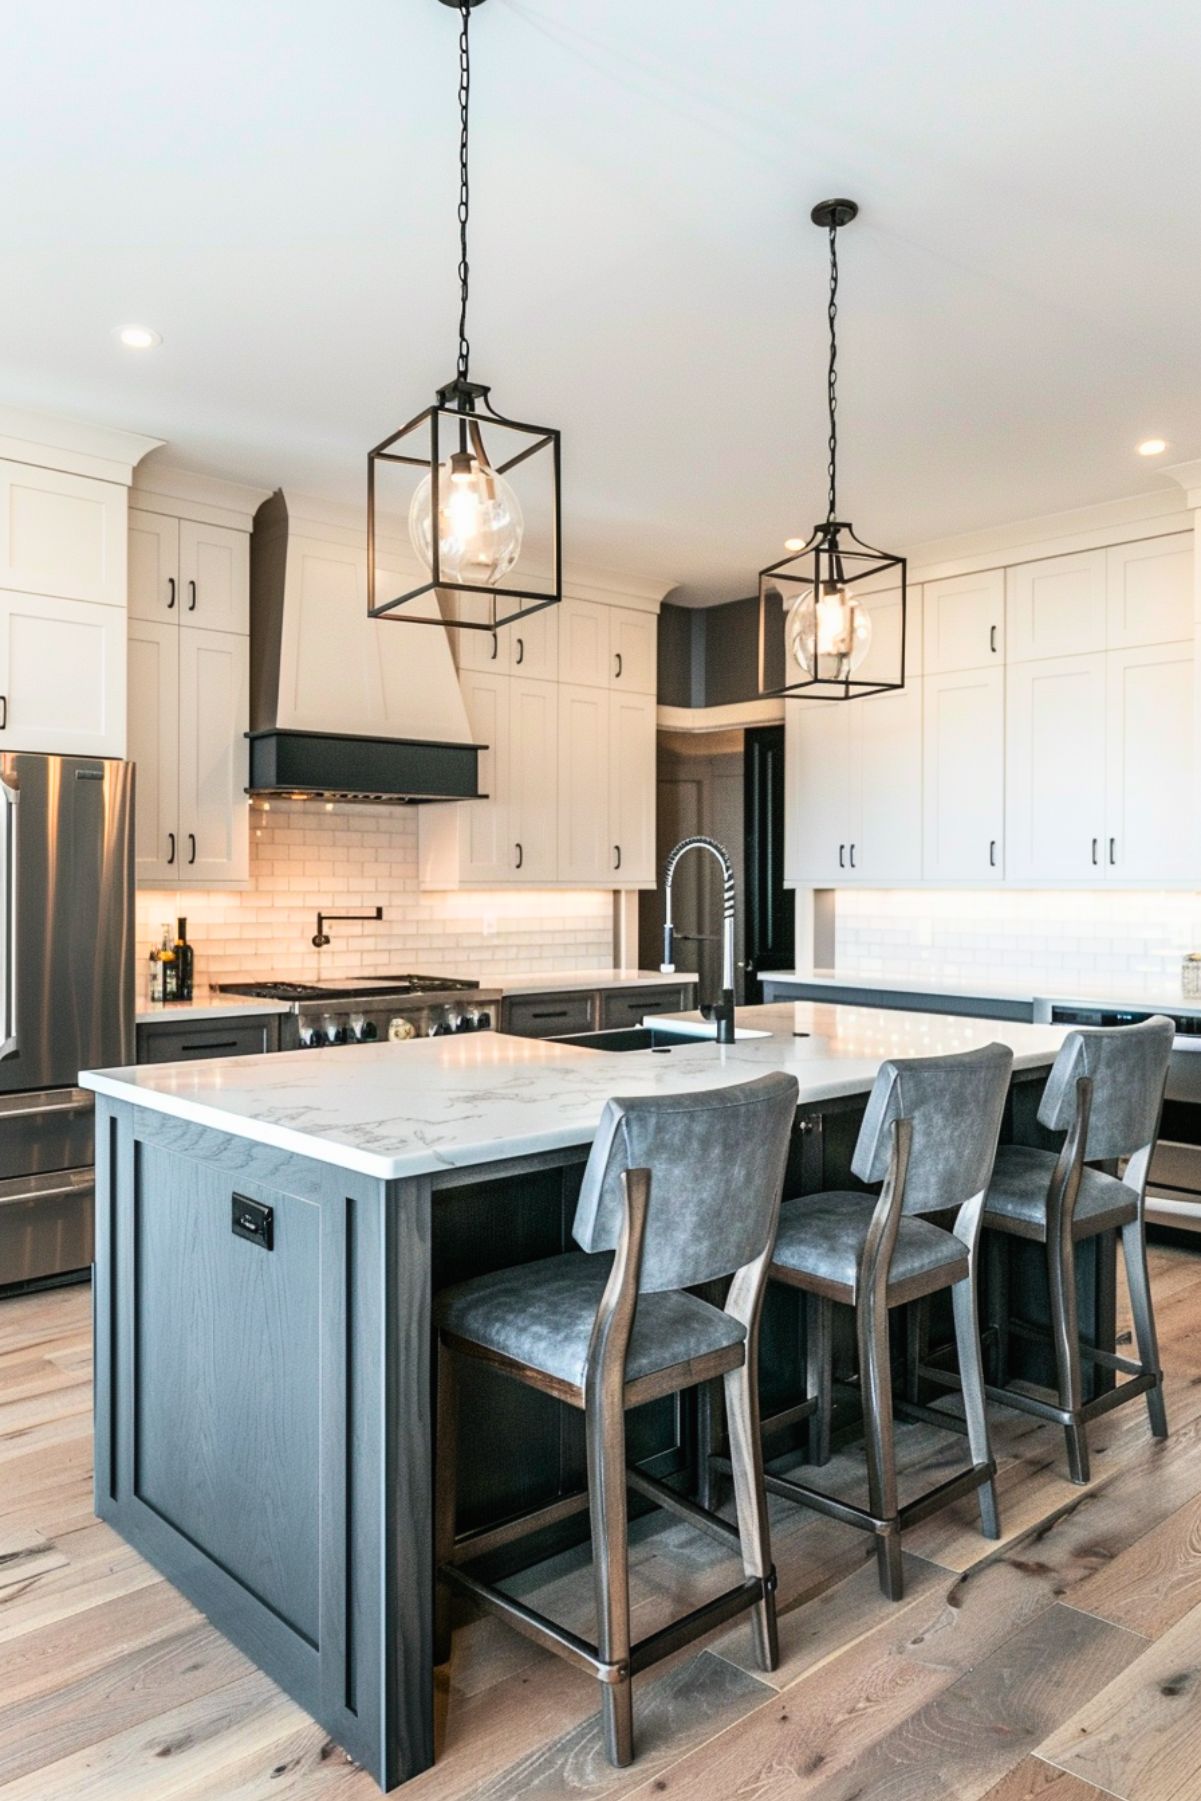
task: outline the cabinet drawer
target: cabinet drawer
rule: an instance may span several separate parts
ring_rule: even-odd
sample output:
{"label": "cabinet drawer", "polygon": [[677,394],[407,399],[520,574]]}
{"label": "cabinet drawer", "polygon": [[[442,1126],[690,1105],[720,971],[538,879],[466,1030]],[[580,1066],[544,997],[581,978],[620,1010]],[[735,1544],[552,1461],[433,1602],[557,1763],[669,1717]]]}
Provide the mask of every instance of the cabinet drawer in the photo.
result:
{"label": "cabinet drawer", "polygon": [[660,1013],[676,1013],[690,1010],[692,1002],[687,992],[680,987],[656,988],[602,992],[600,1009],[602,1030],[640,1023],[644,1016]]}
{"label": "cabinet drawer", "polygon": [[264,1053],[278,1049],[278,1016],[270,1015],[259,1017],[240,1017],[226,1021],[153,1023],[137,1027],[137,1062],[142,1063],[161,1063]]}
{"label": "cabinet drawer", "polygon": [[555,1037],[594,1029],[592,994],[575,993],[519,997],[503,1002],[502,1029],[514,1035],[537,1037]]}

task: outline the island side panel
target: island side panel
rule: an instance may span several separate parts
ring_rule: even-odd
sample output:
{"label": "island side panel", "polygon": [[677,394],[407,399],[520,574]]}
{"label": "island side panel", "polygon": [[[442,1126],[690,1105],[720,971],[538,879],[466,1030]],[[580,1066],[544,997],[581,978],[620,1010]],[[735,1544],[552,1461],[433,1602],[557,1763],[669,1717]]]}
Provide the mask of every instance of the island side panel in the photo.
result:
{"label": "island side panel", "polygon": [[[429,1380],[429,1189],[426,1180],[387,1184],[132,1106],[106,1101],[99,1108],[96,1275],[96,1508],[387,1788],[432,1762],[432,1698]],[[272,1249],[233,1234],[233,1194],[271,1209]]]}

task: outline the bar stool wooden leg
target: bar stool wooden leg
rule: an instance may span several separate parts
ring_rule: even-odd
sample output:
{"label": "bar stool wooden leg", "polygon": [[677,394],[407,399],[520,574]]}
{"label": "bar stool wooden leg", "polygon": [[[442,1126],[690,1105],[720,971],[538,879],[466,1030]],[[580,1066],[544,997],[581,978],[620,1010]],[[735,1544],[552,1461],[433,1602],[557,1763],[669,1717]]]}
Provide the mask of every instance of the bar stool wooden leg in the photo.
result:
{"label": "bar stool wooden leg", "polygon": [[878,1568],[881,1590],[892,1601],[903,1597],[903,1578],[897,1492],[887,1308],[873,1305],[870,1297],[857,1308],[856,1319],[859,1348],[870,1510],[877,1519],[886,1523],[876,1539]]}
{"label": "bar stool wooden leg", "polygon": [[710,1511],[717,1511],[719,1488],[719,1473],[714,1467],[714,1459],[719,1453],[723,1438],[722,1391],[720,1383],[714,1381],[701,1384],[697,1391],[697,1497],[700,1505]]}
{"label": "bar stool wooden leg", "polygon": [[1136,1219],[1122,1228],[1122,1245],[1135,1337],[1140,1363],[1145,1371],[1155,1373],[1159,1379],[1146,1396],[1151,1427],[1154,1437],[1165,1438],[1169,1435],[1162,1383],[1162,1375],[1146,1257],[1145,1235],[1142,1220]]}
{"label": "bar stool wooden leg", "polygon": [[1001,1389],[1008,1385],[1010,1373],[1010,1244],[1005,1234],[990,1232],[983,1237],[987,1291],[987,1309],[988,1323],[995,1336],[992,1353],[992,1383]]}
{"label": "bar stool wooden leg", "polygon": [[[985,1403],[974,1262],[968,1277],[954,1285],[952,1291],[960,1380],[972,1462],[977,1468],[993,1463]],[[978,1489],[982,1534],[995,1540],[1001,1536],[995,1479],[991,1478]]]}
{"label": "bar stool wooden leg", "polygon": [[807,1323],[806,1393],[817,1400],[816,1412],[810,1417],[808,1429],[808,1461],[816,1466],[828,1463],[831,1452],[833,1333],[833,1303],[828,1299],[806,1292],[804,1299]]}
{"label": "bar stool wooden leg", "polygon": [[434,1664],[438,1665],[448,1661],[451,1654],[452,1631],[450,1590],[438,1574],[443,1565],[453,1561],[456,1526],[457,1376],[456,1357],[439,1336],[437,1354],[434,1532],[435,1580],[434,1591]]}
{"label": "bar stool wooden leg", "polygon": [[[730,1451],[739,1534],[745,1575],[766,1581],[771,1575],[772,1566],[757,1391],[746,1363],[724,1375],[724,1387]],[[774,1671],[778,1662],[778,1639],[774,1587],[770,1587],[752,1612],[752,1628],[755,1653],[761,1670]]]}
{"label": "bar stool wooden leg", "polygon": [[589,1399],[586,1411],[586,1445],[599,1656],[606,1662],[618,1666],[615,1680],[601,1682],[602,1737],[607,1758],[614,1766],[627,1767],[634,1757],[630,1643],[630,1616],[628,1570],[628,1534],[624,1416],[620,1390],[607,1404],[603,1393]]}
{"label": "bar stool wooden leg", "polygon": [[[1059,1406],[1077,1414],[1083,1405],[1082,1369],[1080,1356],[1074,1248],[1069,1236],[1048,1231],[1047,1258],[1052,1336],[1056,1360]],[[1085,1426],[1077,1419],[1064,1427],[1070,1479],[1078,1485],[1090,1480],[1090,1460]]]}

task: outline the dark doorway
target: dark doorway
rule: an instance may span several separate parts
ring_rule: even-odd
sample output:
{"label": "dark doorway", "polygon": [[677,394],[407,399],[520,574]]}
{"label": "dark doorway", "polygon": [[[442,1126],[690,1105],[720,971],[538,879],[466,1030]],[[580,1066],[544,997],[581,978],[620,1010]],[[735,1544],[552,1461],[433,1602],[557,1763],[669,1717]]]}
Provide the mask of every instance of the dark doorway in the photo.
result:
{"label": "dark doorway", "polygon": [[758,971],[791,969],[795,962],[795,899],[783,886],[785,737],[782,724],[746,730],[744,743],[745,985],[748,1004],[763,1000]]}

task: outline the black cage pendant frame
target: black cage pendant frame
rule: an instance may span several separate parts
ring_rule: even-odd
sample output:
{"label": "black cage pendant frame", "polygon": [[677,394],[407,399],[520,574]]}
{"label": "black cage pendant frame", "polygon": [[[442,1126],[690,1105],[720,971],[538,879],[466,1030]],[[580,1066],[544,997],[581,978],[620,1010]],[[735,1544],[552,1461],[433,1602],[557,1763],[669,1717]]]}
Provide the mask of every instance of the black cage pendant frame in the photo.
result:
{"label": "black cage pendant frame", "polygon": [[[493,409],[487,386],[459,380],[440,390],[434,403],[368,452],[368,611],[370,618],[491,632],[562,601],[561,503],[560,499],[561,435],[558,429],[509,419]],[[459,446],[463,431],[489,426],[531,441],[492,467],[499,476],[543,452],[551,459],[551,590],[443,578],[437,526],[443,463]],[[381,600],[377,594],[376,543],[377,468],[380,463],[405,465],[428,473],[431,485],[431,563],[429,580],[402,594]],[[440,612],[421,613],[402,610],[425,595],[442,592],[492,597],[489,619],[444,618]],[[396,448],[407,440],[415,442],[428,430],[428,453],[419,456]],[[497,601],[520,602],[513,611],[500,611]]]}
{"label": "black cage pendant frame", "polygon": [[[870,547],[858,538],[849,523],[833,520],[820,523],[802,549],[759,571],[759,629],[758,662],[759,689],[761,696],[835,700],[841,701],[904,688],[907,615],[907,558]],[[892,571],[898,573],[900,602],[899,662],[895,680],[849,674],[840,681],[798,671],[798,680],[788,681],[790,656],[787,623],[792,608],[808,590],[819,596],[829,585],[851,590],[855,583]],[[777,597],[784,603],[783,629],[772,604]],[[858,601],[869,610],[872,597],[892,590],[877,590]]]}

